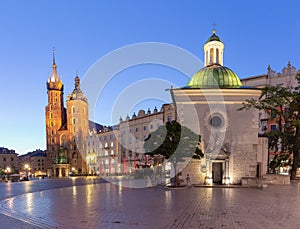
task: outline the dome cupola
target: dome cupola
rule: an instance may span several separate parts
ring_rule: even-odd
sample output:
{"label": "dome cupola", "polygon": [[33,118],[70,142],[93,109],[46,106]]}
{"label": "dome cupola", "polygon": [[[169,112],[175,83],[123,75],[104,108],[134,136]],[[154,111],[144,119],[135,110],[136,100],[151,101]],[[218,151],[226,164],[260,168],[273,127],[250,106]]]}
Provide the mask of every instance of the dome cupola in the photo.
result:
{"label": "dome cupola", "polygon": [[238,88],[242,86],[242,84],[237,75],[230,69],[224,66],[223,65],[223,57],[224,45],[220,38],[216,34],[215,28],[212,34],[207,41],[204,46],[204,53],[205,67],[201,69],[196,73],[192,77],[187,86],[194,88]]}
{"label": "dome cupola", "polygon": [[204,46],[204,54],[205,54],[204,58],[205,62],[205,66],[216,64],[224,65],[223,64],[223,57],[224,45],[221,40],[216,34],[216,30],[214,28],[213,33],[207,41]]}

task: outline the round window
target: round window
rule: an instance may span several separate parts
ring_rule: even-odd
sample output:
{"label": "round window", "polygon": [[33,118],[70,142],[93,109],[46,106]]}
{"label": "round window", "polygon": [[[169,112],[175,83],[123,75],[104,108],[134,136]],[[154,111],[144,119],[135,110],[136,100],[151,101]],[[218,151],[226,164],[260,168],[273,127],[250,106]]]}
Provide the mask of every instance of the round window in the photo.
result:
{"label": "round window", "polygon": [[210,125],[216,128],[219,128],[223,126],[223,118],[218,115],[214,115],[216,116],[212,116],[210,120]]}

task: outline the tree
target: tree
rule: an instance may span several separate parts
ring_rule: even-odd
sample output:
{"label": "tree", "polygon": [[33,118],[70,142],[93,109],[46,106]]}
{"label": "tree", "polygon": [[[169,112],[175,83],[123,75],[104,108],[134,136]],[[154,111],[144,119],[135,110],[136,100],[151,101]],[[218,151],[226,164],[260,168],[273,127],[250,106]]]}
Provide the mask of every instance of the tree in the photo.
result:
{"label": "tree", "polygon": [[160,126],[158,129],[151,133],[145,141],[144,146],[145,153],[151,156],[157,155],[161,155],[170,160],[171,163],[173,163],[175,171],[175,186],[177,183],[177,174],[176,170],[178,162],[184,162],[188,158],[200,159],[204,156],[200,148],[201,136],[196,134],[186,127],[182,126],[176,121],[166,123],[164,126]]}
{"label": "tree", "polygon": [[[300,167],[300,96],[300,74],[296,74],[296,78],[298,85],[295,87],[284,88],[280,86],[267,86],[263,88],[261,96],[257,99],[252,98],[243,103],[243,106],[239,110],[249,109],[253,108],[265,111],[270,114],[270,118],[276,121],[277,125],[277,130],[270,132],[266,132],[265,136],[267,136],[269,140],[269,150],[277,151],[281,151],[281,153],[285,154],[284,159],[287,155],[292,156],[291,168],[291,179],[295,179],[297,168]],[[272,167],[280,166],[282,162],[278,160],[283,156],[277,156],[271,166]]]}

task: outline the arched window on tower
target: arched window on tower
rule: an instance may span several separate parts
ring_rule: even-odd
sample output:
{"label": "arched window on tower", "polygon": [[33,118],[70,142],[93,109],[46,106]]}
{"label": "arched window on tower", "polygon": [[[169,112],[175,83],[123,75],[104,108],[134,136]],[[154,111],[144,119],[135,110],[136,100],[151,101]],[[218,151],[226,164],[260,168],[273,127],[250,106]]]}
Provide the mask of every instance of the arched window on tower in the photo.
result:
{"label": "arched window on tower", "polygon": [[67,147],[67,143],[66,136],[64,133],[63,135],[61,135],[60,141],[60,145],[65,148]]}
{"label": "arched window on tower", "polygon": [[208,59],[208,51],[206,51],[206,63],[204,64],[208,65],[209,60]]}
{"label": "arched window on tower", "polygon": [[212,47],[210,50],[210,64],[213,64],[214,62],[214,50]]}
{"label": "arched window on tower", "polygon": [[219,64],[220,63],[219,58],[219,49],[217,47],[216,52],[216,63]]}
{"label": "arched window on tower", "polygon": [[75,108],[76,107],[72,106],[72,113],[75,113]]}
{"label": "arched window on tower", "polygon": [[49,109],[51,111],[53,109],[52,104],[50,104]]}
{"label": "arched window on tower", "polygon": [[51,112],[49,116],[51,120],[53,117],[53,113]]}

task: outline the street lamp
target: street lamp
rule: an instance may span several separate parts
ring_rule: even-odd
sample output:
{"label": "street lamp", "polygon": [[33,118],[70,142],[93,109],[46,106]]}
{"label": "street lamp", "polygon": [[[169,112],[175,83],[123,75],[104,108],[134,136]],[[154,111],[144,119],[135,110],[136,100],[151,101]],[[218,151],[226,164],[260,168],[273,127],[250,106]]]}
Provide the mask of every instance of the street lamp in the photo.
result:
{"label": "street lamp", "polygon": [[8,182],[8,176],[11,171],[11,168],[10,167],[6,167],[5,172],[5,182]]}
{"label": "street lamp", "polygon": [[30,165],[26,164],[23,166],[25,167],[26,175],[26,179],[28,179],[28,174],[29,166]]}

